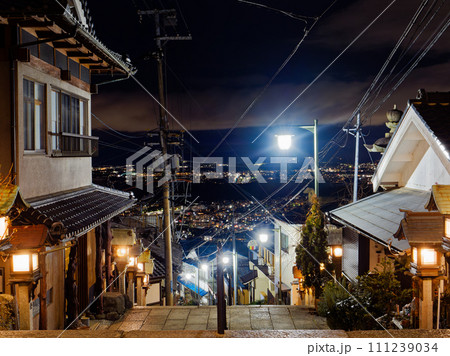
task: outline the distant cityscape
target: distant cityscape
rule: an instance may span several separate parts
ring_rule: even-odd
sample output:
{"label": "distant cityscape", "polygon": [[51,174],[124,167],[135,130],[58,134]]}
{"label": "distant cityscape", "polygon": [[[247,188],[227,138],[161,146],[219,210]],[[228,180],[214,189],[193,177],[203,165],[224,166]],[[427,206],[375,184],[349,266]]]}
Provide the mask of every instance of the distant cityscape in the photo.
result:
{"label": "distant cityscape", "polygon": [[[207,179],[203,173],[199,184],[192,184],[192,173],[186,169],[173,173],[178,182],[189,188],[186,195],[173,198],[173,209],[179,237],[184,238],[201,235],[207,239],[222,234],[227,234],[234,227],[236,233],[251,231],[259,224],[263,223],[267,219],[266,209],[277,215],[282,215],[291,221],[298,223],[303,223],[309,206],[308,200],[313,191],[313,181],[299,183],[291,182],[286,184],[287,189],[281,189],[279,193],[262,200],[262,206],[257,202],[245,197],[245,192],[249,189],[255,190],[264,188],[271,189],[272,193],[283,186],[279,181],[279,170],[261,168],[259,171],[268,183],[260,185],[250,172],[244,170],[234,173],[233,177],[235,184],[228,184],[229,175],[225,171],[222,179]],[[132,215],[144,214],[162,219],[162,208],[158,190],[153,194],[148,194],[126,183],[127,166],[104,166],[93,168],[93,182],[97,184],[126,191],[131,191],[141,199],[141,205],[135,207],[136,212],[130,211]],[[321,185],[321,204],[327,209],[346,204],[350,201],[354,170],[352,164],[340,163],[332,167],[321,169],[321,173],[326,183]],[[370,179],[375,169],[376,165],[372,163],[361,163],[359,167],[359,184],[363,195],[370,195]],[[225,199],[213,199],[212,194],[225,189]],[[154,177],[156,184],[162,176],[163,172],[155,172]],[[291,170],[288,180],[299,171]],[[198,197],[194,204],[188,206],[194,196]],[[131,171],[134,181],[136,176],[135,172]],[[215,168],[206,166],[205,171]],[[307,171],[312,174],[311,170]]]}

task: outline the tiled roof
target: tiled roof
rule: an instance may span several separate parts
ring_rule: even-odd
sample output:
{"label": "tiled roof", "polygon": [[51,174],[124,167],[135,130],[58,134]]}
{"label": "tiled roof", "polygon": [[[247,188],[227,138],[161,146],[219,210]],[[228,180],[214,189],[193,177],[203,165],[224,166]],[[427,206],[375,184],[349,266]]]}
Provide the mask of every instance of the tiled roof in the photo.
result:
{"label": "tiled roof", "polygon": [[438,210],[441,214],[446,215],[450,215],[450,185],[432,185],[432,193],[429,201],[427,204],[426,209],[431,210]]}
{"label": "tiled roof", "polygon": [[402,221],[398,231],[396,232],[395,237],[400,240],[403,239],[407,239],[411,243],[441,244],[444,231],[444,216],[438,212],[419,212],[405,211],[405,217]]}
{"label": "tiled roof", "polygon": [[65,238],[71,238],[79,236],[94,228],[104,222],[130,208],[136,202],[129,195],[120,191],[93,185],[72,192],[59,194],[54,196],[43,198],[30,202],[32,209],[53,222],[61,222],[64,226],[66,230]]}
{"label": "tiled roof", "polygon": [[245,285],[246,284],[250,282],[254,279],[257,278],[258,274],[256,270],[251,270],[251,271],[244,275],[240,277],[241,282]]}
{"label": "tiled roof", "polygon": [[425,124],[444,146],[446,150],[450,152],[450,103],[432,103],[428,102],[412,101],[411,104],[417,113],[423,120]]}
{"label": "tiled roof", "polygon": [[0,216],[5,216],[9,211],[13,205],[15,201],[18,194],[19,190],[18,186],[12,185],[1,185],[0,188]]}
{"label": "tiled roof", "polygon": [[87,1],[81,0],[82,10],[86,19],[86,24],[81,23],[73,9],[71,11],[67,0],[52,1],[46,0],[9,0],[0,2],[0,16],[13,19],[15,21],[22,18],[25,19],[33,17],[37,17],[51,20],[68,34],[74,32],[74,38],[86,45],[89,51],[100,52],[104,54],[107,58],[107,62],[113,66],[110,68],[119,68],[129,75],[136,73],[136,69],[127,61],[123,59],[121,55],[108,49],[96,36],[91,17],[88,10]]}
{"label": "tiled roof", "polygon": [[400,223],[404,216],[400,209],[406,209],[414,211],[424,211],[424,207],[428,200],[430,192],[416,190],[405,188],[400,188],[372,195],[366,198],[331,211],[329,214],[332,219],[359,232],[364,235],[386,246],[391,244],[394,249],[401,251],[409,248],[408,242],[404,240],[400,241],[393,238],[399,227]]}

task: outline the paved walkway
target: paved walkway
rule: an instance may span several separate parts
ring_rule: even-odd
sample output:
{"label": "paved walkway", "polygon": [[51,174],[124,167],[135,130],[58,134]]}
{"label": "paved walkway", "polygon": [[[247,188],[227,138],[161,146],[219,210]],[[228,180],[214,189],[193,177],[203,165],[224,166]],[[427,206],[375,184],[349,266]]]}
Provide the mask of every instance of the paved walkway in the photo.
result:
{"label": "paved walkway", "polygon": [[[136,307],[130,310],[119,320],[111,324],[104,322],[91,326],[95,330],[126,331],[153,331],[176,330],[217,330],[217,310],[215,306],[171,307],[158,307]],[[227,326],[229,331],[236,330],[324,330],[329,329],[324,318],[314,315],[309,309],[298,306],[232,306],[227,308]]]}

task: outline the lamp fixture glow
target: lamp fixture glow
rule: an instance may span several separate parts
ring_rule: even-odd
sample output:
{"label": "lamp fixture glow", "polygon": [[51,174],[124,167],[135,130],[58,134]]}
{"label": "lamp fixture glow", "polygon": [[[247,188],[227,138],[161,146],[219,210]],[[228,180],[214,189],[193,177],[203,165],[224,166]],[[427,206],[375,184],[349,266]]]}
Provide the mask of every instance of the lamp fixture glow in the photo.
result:
{"label": "lamp fixture glow", "polygon": [[208,269],[208,268],[207,264],[203,264],[202,263],[201,268],[203,271],[207,271]]}
{"label": "lamp fixture glow", "polygon": [[279,149],[284,150],[289,150],[292,144],[292,136],[294,135],[276,135]]}
{"label": "lamp fixture glow", "polygon": [[143,272],[144,270],[144,264],[142,263],[137,263],[137,268],[139,272]]}
{"label": "lamp fixture glow", "polygon": [[32,254],[32,267],[33,271],[37,270],[39,266],[38,261],[38,254]]}
{"label": "lamp fixture glow", "polygon": [[412,253],[412,261],[417,264],[418,259],[418,255],[417,248],[413,248]]}
{"label": "lamp fixture glow", "polygon": [[127,254],[127,248],[125,247],[121,247],[117,249],[117,256],[120,257],[125,257]]}
{"label": "lamp fixture glow", "polygon": [[229,257],[225,256],[222,258],[223,265],[224,264],[228,264],[229,262]]}
{"label": "lamp fixture glow", "polygon": [[340,247],[335,247],[333,251],[334,256],[340,258],[338,257],[342,257],[343,251],[344,250]]}
{"label": "lamp fixture glow", "polygon": [[[16,254],[12,256],[12,272],[30,272],[34,271],[38,269],[38,255],[33,253],[30,257],[30,254]],[[31,260],[30,262],[30,258],[31,256]]]}
{"label": "lamp fixture glow", "polygon": [[8,218],[6,217],[0,217],[0,240],[4,239],[6,237],[8,228]]}
{"label": "lamp fixture glow", "polygon": [[135,266],[136,264],[136,258],[132,257],[130,257],[129,260],[128,266],[131,267]]}
{"label": "lamp fixture glow", "polygon": [[435,250],[434,249],[422,248],[420,252],[421,252],[421,257],[423,266],[424,265],[435,265],[437,262],[437,254]]}
{"label": "lamp fixture glow", "polygon": [[268,241],[268,235],[265,233],[261,233],[260,235],[259,233],[259,238],[260,242],[264,243]]}
{"label": "lamp fixture glow", "polygon": [[186,274],[185,276],[186,280],[190,280],[191,279],[191,275],[190,274]]}
{"label": "lamp fixture glow", "polygon": [[321,271],[325,269],[325,264],[324,263],[320,263],[320,269]]}

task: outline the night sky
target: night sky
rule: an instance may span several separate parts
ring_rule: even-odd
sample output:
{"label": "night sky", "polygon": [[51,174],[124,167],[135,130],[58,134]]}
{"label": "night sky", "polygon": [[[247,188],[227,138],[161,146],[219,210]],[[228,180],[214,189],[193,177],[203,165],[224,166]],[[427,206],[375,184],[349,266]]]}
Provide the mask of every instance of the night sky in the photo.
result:
{"label": "night sky", "polygon": [[[181,35],[192,34],[192,41],[171,41],[165,45],[168,109],[190,130],[217,130],[231,127],[291,52],[303,36],[305,23],[277,12],[234,0],[123,1],[111,0],[106,3],[90,0],[89,4],[97,35],[110,49],[120,53],[127,53],[138,70],[136,76],[153,94],[157,95],[156,66],[154,59],[145,59],[155,48],[153,19],[145,15],[140,23],[137,9],[174,8],[178,10],[177,32]],[[317,118],[320,125],[335,124],[327,131],[339,130],[339,124],[347,120],[374,78],[422,1],[418,0],[399,0],[277,121],[276,125],[309,124]],[[255,127],[252,131],[245,130],[244,139],[253,140],[265,125],[272,121],[392,0],[362,0],[352,1],[338,0],[317,23],[288,64],[240,124],[238,128]],[[98,96],[94,97],[92,112],[116,130],[131,132],[145,131],[156,127],[158,113],[156,104],[131,80],[100,86]],[[450,52],[450,34],[447,30],[418,66],[366,125],[379,125],[386,121],[385,112],[395,104],[404,109],[408,99],[414,98],[419,87],[430,91],[449,91],[448,80]],[[331,4],[333,0],[299,1],[259,0],[262,4],[304,16],[318,16]],[[417,51],[449,14],[450,5],[446,2],[405,56],[406,60]],[[430,15],[443,1],[429,1]],[[368,141],[372,142],[386,130],[380,129]],[[243,139],[242,133],[230,136],[230,140]],[[101,128],[101,124],[93,120],[93,128]],[[386,85],[386,93],[393,85]],[[216,133],[219,139],[223,132]]]}

